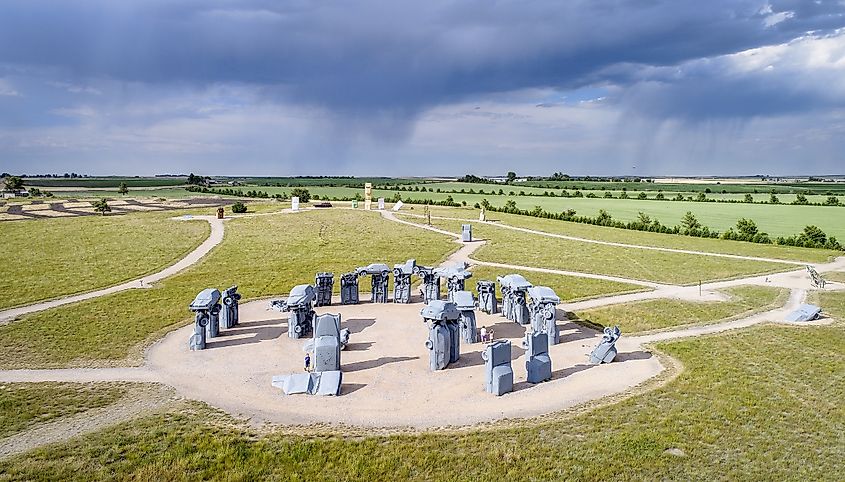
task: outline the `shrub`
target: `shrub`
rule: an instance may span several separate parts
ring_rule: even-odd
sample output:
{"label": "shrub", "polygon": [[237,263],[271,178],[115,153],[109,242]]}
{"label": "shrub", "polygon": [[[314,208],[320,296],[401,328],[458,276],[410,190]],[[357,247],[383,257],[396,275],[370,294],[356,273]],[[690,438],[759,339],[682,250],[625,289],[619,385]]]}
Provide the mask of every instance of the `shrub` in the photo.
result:
{"label": "shrub", "polygon": [[247,211],[247,207],[244,203],[240,202],[235,202],[231,207],[231,211],[234,213],[246,213]]}

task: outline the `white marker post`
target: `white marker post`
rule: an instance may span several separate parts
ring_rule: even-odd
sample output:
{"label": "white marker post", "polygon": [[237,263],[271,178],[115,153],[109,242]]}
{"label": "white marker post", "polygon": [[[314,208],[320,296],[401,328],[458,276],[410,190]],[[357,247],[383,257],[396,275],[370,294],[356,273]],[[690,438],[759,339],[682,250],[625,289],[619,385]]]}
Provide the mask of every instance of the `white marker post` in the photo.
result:
{"label": "white marker post", "polygon": [[399,211],[404,204],[403,205],[402,201],[397,201],[394,205],[392,209],[394,211]]}
{"label": "white marker post", "polygon": [[293,211],[298,211],[299,209],[299,197],[295,196],[291,198],[292,208]]}
{"label": "white marker post", "polygon": [[378,210],[384,210],[385,208],[385,199],[383,198],[379,198],[378,201]]}

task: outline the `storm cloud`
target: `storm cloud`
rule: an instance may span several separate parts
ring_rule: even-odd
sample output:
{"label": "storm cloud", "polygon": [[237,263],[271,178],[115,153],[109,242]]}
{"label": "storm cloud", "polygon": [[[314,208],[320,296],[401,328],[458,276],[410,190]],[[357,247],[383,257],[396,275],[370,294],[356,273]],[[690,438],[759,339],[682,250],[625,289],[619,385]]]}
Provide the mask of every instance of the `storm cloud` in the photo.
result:
{"label": "storm cloud", "polygon": [[[620,124],[658,125],[681,129],[722,121],[754,130],[767,121],[782,121],[782,117],[836,119],[845,102],[845,1],[582,1],[347,2],[203,1],[5,0],[0,5],[0,152],[16,166],[54,167],[60,146],[77,162],[87,159],[99,168],[115,158],[150,159],[153,151],[189,168],[202,158],[221,171],[228,159],[243,158],[253,172],[291,171],[296,160],[312,161],[315,169],[368,171],[367,159],[421,159],[434,154],[443,163],[409,164],[406,174],[437,174],[427,171],[477,159],[482,145],[457,147],[448,152],[421,138],[437,115],[455,116],[472,103],[496,118],[451,117],[456,137],[487,125],[491,134],[506,125],[519,132],[529,116],[537,129],[573,125],[596,145],[579,147],[577,157],[589,168],[615,169],[614,160],[600,166],[586,160],[612,155],[607,137],[584,131],[584,125],[618,134]],[[563,133],[557,142],[534,130],[509,141],[515,158],[521,144],[531,153],[539,135],[551,151],[533,154],[535,171],[559,170],[554,164],[575,154]],[[647,151],[656,166],[669,150],[653,144]],[[524,106],[561,106],[555,114],[539,114]],[[829,169],[836,156],[822,156],[818,169]],[[211,140],[193,130],[205,128],[219,133]],[[726,136],[732,155],[741,156],[735,141]],[[500,151],[490,156],[504,164],[512,161]],[[469,164],[458,171],[480,171]]]}

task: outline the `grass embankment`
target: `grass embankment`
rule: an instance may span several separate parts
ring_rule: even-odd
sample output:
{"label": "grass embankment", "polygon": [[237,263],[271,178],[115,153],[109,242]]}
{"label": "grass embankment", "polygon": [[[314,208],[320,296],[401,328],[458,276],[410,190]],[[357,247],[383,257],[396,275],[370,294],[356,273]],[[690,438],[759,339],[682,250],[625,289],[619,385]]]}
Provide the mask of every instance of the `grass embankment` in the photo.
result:
{"label": "grass embankment", "polygon": [[[339,274],[373,262],[398,263],[414,256],[421,264],[431,265],[442,260],[458,247],[449,237],[385,220],[375,213],[336,210],[332,211],[310,211],[297,214],[243,218],[228,221],[224,242],[198,264],[150,289],[128,291],[26,316],[18,322],[0,327],[0,368],[8,368],[111,364],[132,354],[136,359],[140,356],[137,346],[175,324],[187,322],[191,314],[186,307],[199,291],[210,286],[224,289],[236,283],[246,299],[274,295],[285,296],[296,284],[313,283],[316,271],[333,271],[336,275],[335,289],[339,291]],[[361,278],[361,291],[369,291],[369,279]]]}
{"label": "grass embankment", "polygon": [[175,262],[200,244],[209,235],[210,229],[205,221],[179,222],[167,219],[176,215],[172,212],[157,213],[136,213],[119,216],[88,216],[5,223],[2,227],[3,249],[0,249],[0,264],[3,268],[0,277],[0,309],[23,305],[34,302],[111,286],[161,269]]}
{"label": "grass embankment", "polygon": [[[487,244],[479,248],[471,257],[481,261],[608,275],[671,284],[689,284],[794,269],[794,265],[750,260],[736,259],[612,246],[580,241],[575,241],[516,231],[502,227],[478,223],[473,226],[473,237],[487,240]],[[432,225],[456,233],[460,232],[461,221],[432,219]],[[425,222],[421,219],[404,215],[403,219],[420,224]]]}
{"label": "grass embankment", "polygon": [[699,302],[671,299],[661,299],[615,305],[592,309],[576,313],[579,318],[596,325],[605,326],[619,325],[622,332],[627,334],[692,325],[710,324],[730,318],[739,318],[776,308],[784,303],[788,295],[788,290],[781,288],[747,285],[722,290],[732,298],[726,301]]}
{"label": "grass embankment", "polygon": [[248,429],[235,428],[207,410],[173,412],[132,422],[66,443],[46,447],[0,463],[0,471],[8,479],[61,479],[110,480],[114,479],[339,480],[595,480],[839,480],[845,445],[842,441],[845,416],[840,402],[845,396],[845,328],[840,324],[827,327],[761,326],[721,335],[659,344],[659,348],[684,363],[684,370],[669,385],[598,410],[574,416],[552,416],[515,426],[490,430],[390,436],[316,438],[278,434],[261,436]]}
{"label": "grass embankment", "polygon": [[118,384],[102,383],[92,384],[43,382],[45,383],[10,383],[0,384],[0,438],[22,431],[37,423],[41,423],[87,411],[93,408],[103,407],[114,403],[126,393],[125,388]]}
{"label": "grass embankment", "polygon": [[[650,289],[641,286],[611,281],[530,271],[518,272],[535,286],[547,286],[553,289],[562,301],[568,302],[590,298],[649,290]],[[476,281],[485,279],[496,282],[496,277],[514,273],[514,270],[479,265],[472,268],[473,277],[467,283],[466,287],[472,290],[477,296]],[[497,284],[497,292],[499,288]]]}

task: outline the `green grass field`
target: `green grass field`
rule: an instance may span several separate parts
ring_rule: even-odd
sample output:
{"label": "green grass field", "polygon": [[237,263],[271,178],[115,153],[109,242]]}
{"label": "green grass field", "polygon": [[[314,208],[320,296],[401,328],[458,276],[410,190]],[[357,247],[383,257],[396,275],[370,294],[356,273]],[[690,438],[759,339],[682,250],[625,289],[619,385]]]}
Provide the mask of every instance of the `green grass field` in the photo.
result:
{"label": "green grass field", "polygon": [[168,220],[177,214],[171,212],[135,213],[120,216],[89,216],[3,223],[2,228],[3,249],[0,249],[0,264],[3,268],[0,277],[0,308],[6,308],[57,297],[106,287],[156,271],[175,262],[200,244],[209,235],[210,229],[205,221],[180,222]]}
{"label": "green grass field", "polygon": [[[522,275],[535,286],[547,286],[553,289],[562,301],[568,302],[610,295],[635,292],[649,290],[641,286],[603,280],[530,271],[521,271]],[[499,268],[479,265],[472,268],[473,277],[467,282],[467,286],[477,297],[476,281],[483,279],[495,281],[497,276],[502,276],[513,273],[515,271]]]}
{"label": "green grass field", "polygon": [[121,384],[99,383],[91,384],[46,382],[44,383],[12,383],[0,384],[0,438],[22,431],[35,424],[50,421],[114,403],[126,393]]}
{"label": "green grass field", "polygon": [[[302,212],[298,214],[261,216],[231,220],[227,223],[225,240],[198,264],[150,289],[128,291],[26,316],[19,321],[0,327],[0,366],[4,369],[30,367],[50,367],[112,364],[131,355],[139,357],[138,345],[161,335],[163,330],[188,322],[191,314],[186,307],[198,292],[209,286],[225,289],[236,283],[246,299],[273,295],[284,296],[297,284],[313,283],[315,272],[332,271],[336,276],[335,289],[339,290],[339,274],[373,262],[398,263],[414,256],[420,264],[433,265],[458,248],[447,236],[421,230],[382,219],[377,213],[346,210]],[[361,283],[361,291],[369,290],[367,283]]]}
{"label": "green grass field", "polygon": [[[479,248],[471,257],[481,261],[600,274],[671,284],[687,284],[794,269],[794,266],[777,263],[715,257],[610,246],[578,241],[574,241],[515,231],[500,227],[478,224],[473,227],[473,237],[487,240],[487,244]],[[456,233],[460,232],[461,221],[433,219],[432,225]],[[417,223],[424,223],[421,218],[406,216],[402,219]]]}
{"label": "green grass field", "polygon": [[741,318],[760,312],[776,308],[784,303],[788,295],[788,290],[780,288],[748,285],[725,289],[725,293],[731,296],[731,300],[720,302],[696,302],[671,299],[660,299],[601,307],[576,313],[579,319],[601,326],[619,326],[623,333],[634,333],[692,325],[709,324],[732,318]]}
{"label": "green grass field", "polygon": [[522,424],[512,423],[488,430],[380,436],[314,437],[279,434],[261,435],[226,421],[224,415],[199,407],[146,418],[0,462],[0,472],[5,480],[110,479],[173,480],[201,479],[238,480],[608,480],[839,480],[845,444],[841,443],[845,417],[840,401],[845,397],[845,330],[841,324],[815,327],[760,326],[716,336],[659,344],[659,348],[682,362],[685,370],[666,386],[587,413],[569,416],[553,415]]}
{"label": "green grass field", "polygon": [[[842,254],[838,251],[763,244],[686,236],[655,233],[614,228],[503,213],[487,212],[488,221],[499,221],[503,224],[557,234],[595,240],[637,245],[707,252],[788,260],[798,260],[810,263],[825,263]],[[479,210],[471,208],[455,208],[435,206],[430,208],[433,216],[451,217],[472,220],[478,219]],[[421,214],[420,209],[415,209],[412,213]]]}

